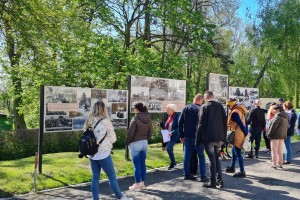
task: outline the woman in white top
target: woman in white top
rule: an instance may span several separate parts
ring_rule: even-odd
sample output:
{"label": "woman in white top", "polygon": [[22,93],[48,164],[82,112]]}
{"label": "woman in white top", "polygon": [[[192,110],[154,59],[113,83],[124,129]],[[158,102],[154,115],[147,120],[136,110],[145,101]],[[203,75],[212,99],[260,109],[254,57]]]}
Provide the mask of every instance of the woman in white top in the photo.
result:
{"label": "woman in white top", "polygon": [[105,138],[98,148],[98,152],[92,157],[90,157],[90,160],[92,172],[92,180],[91,184],[92,194],[94,200],[99,200],[99,187],[100,173],[102,168],[107,175],[111,187],[114,192],[117,199],[127,200],[131,200],[132,198],[127,197],[121,193],[116,177],[114,167],[111,156],[111,150],[113,146],[112,144],[116,141],[116,135],[113,127],[108,115],[106,105],[102,102],[96,102],[93,107],[93,109],[85,123],[84,126],[85,129],[92,127],[101,119],[102,119],[95,128],[94,133],[98,144],[101,139],[105,137]]}

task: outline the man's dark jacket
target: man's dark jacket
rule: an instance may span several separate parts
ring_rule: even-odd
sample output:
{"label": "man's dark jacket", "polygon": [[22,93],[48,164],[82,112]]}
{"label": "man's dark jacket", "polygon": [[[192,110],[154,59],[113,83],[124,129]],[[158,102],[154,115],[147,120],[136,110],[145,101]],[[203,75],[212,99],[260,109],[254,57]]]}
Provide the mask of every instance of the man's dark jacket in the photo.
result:
{"label": "man's dark jacket", "polygon": [[248,123],[251,127],[252,128],[261,128],[261,130],[264,129],[266,123],[265,116],[265,111],[259,107],[258,106],[254,108],[250,111],[250,112],[248,120],[247,121],[247,125]]}
{"label": "man's dark jacket", "polygon": [[186,137],[191,138],[195,138],[196,129],[198,120],[198,114],[200,109],[200,105],[196,104],[189,104],[191,105],[187,105],[183,110],[179,119],[179,127],[180,137],[182,138]]}
{"label": "man's dark jacket", "polygon": [[199,118],[196,133],[196,143],[197,145],[201,143],[205,144],[213,142],[224,141],[225,141],[226,136],[227,132],[227,127],[226,114],[222,104],[219,103],[214,101],[208,101],[208,102],[201,106],[199,113]]}
{"label": "man's dark jacket", "polygon": [[290,113],[288,115],[288,120],[289,124],[288,127],[287,136],[293,136],[294,134],[296,121],[297,119],[297,115],[293,109],[292,109]]}

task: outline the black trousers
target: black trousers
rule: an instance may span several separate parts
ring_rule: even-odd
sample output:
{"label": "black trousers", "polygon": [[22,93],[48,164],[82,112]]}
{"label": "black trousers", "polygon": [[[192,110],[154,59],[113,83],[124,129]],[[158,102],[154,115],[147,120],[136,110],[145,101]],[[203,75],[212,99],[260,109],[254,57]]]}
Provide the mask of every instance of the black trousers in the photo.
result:
{"label": "black trousers", "polygon": [[190,163],[190,174],[195,175],[197,175],[198,167],[198,158],[196,149],[195,149],[192,154],[191,160]]}

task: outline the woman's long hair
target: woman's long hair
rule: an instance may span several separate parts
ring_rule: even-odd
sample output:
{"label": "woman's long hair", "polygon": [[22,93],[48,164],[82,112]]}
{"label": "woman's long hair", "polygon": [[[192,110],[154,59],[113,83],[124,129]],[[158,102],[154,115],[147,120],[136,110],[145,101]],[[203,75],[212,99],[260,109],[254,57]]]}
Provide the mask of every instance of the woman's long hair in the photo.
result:
{"label": "woman's long hair", "polygon": [[102,101],[99,101],[95,103],[93,107],[92,112],[90,113],[88,118],[85,122],[84,127],[86,129],[92,125],[94,120],[94,118],[104,119],[107,118],[105,119],[110,119],[108,114],[107,109],[105,105]]}

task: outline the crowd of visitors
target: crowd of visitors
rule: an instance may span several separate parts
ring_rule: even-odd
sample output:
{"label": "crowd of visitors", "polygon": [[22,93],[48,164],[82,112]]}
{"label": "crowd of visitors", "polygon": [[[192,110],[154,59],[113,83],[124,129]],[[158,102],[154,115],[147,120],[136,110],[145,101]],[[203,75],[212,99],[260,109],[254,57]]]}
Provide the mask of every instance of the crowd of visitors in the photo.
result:
{"label": "crowd of visitors", "polygon": [[[276,103],[272,103],[267,111],[261,107],[261,102],[258,98],[254,103],[254,108],[248,112],[245,106],[238,104],[236,100],[231,98],[226,100],[226,105],[228,109],[228,115],[221,103],[215,101],[214,94],[210,91],[206,91],[203,96],[199,93],[193,98],[193,103],[188,105],[179,113],[175,104],[168,104],[164,120],[158,124],[163,130],[168,132],[169,142],[162,142],[162,148],[166,150],[170,160],[170,164],[167,170],[172,170],[177,164],[174,154],[173,148],[175,144],[181,142],[184,148],[183,169],[183,180],[188,181],[197,181],[199,173],[199,181],[203,182],[203,187],[210,188],[220,188],[225,186],[222,177],[222,168],[219,156],[220,148],[226,141],[229,132],[233,132],[232,149],[231,161],[229,166],[224,169],[224,173],[233,173],[233,177],[238,178],[242,178],[246,177],[244,162],[242,151],[245,140],[250,138],[251,144],[254,142],[253,147],[246,157],[251,159],[258,158],[262,134],[266,144],[267,152],[270,152],[272,161],[271,168],[278,169],[282,169],[284,164],[291,164],[292,160],[292,154],[291,139],[295,131],[296,121],[298,125],[297,128],[300,129],[300,113],[298,118],[291,102],[281,99]],[[99,183],[101,168],[107,174],[110,185],[117,199],[133,199],[121,193],[116,177],[112,160],[111,155],[112,144],[116,141],[116,135],[108,115],[106,107],[103,102],[96,102],[92,111],[85,123],[85,128],[92,127],[96,124],[94,131],[97,142],[102,141],[96,154],[90,158],[92,173],[92,181],[91,186],[93,199],[99,199]],[[134,170],[134,184],[128,190],[141,190],[145,189],[146,165],[148,142],[151,138],[153,130],[151,117],[146,106],[142,103],[135,103],[134,108],[135,114],[131,121],[125,141],[130,153]],[[207,174],[206,163],[204,150],[209,158],[209,167],[210,175]],[[191,169],[195,162],[198,169],[196,173]],[[235,165],[237,160],[239,164],[239,172],[236,172]],[[196,159],[192,154],[195,153]]]}

